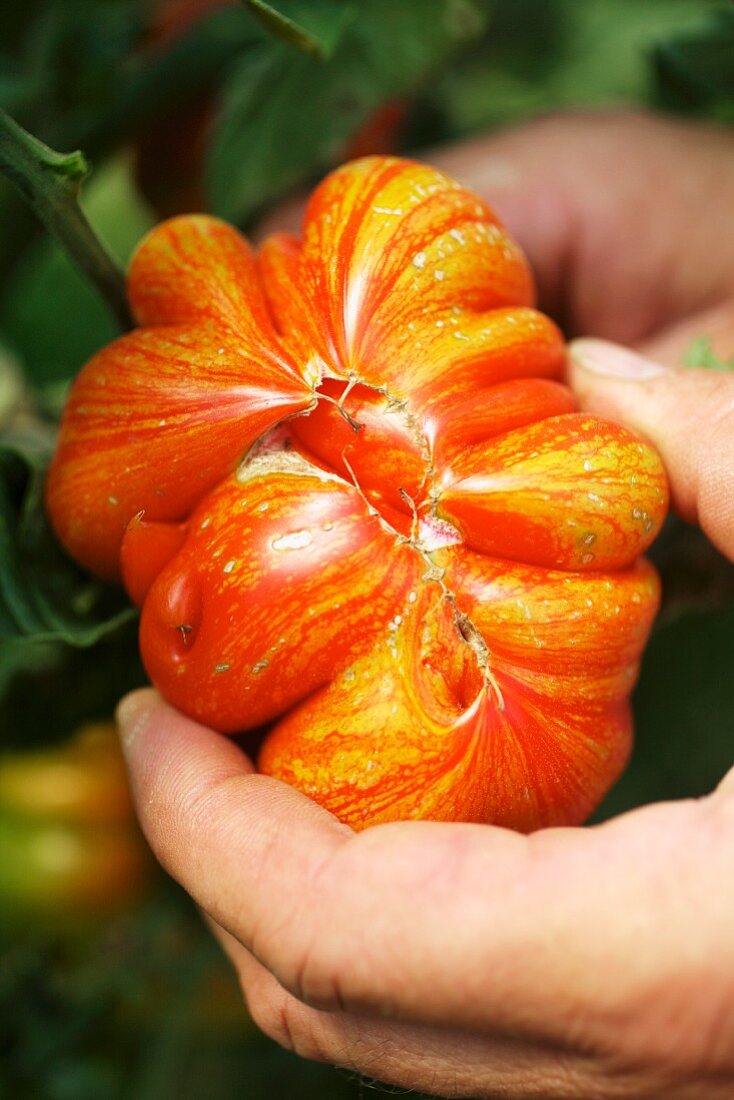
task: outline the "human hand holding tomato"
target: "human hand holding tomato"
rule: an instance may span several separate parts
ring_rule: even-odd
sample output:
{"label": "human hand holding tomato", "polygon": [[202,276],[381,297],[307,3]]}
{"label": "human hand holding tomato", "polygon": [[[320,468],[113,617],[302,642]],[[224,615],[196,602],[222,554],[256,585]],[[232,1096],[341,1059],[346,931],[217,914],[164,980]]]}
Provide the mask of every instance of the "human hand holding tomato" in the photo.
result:
{"label": "human hand holding tomato", "polygon": [[[734,1086],[734,771],[707,799],[647,807],[591,829],[551,829],[525,837],[494,827],[423,822],[387,824],[356,834],[297,792],[254,771],[238,746],[178,715],[149,692],[132,696],[121,709],[122,730],[143,828],[163,865],[186,887],[214,923],[242,981],[250,1009],[263,1029],[304,1056],[321,1058],[397,1084],[450,1096],[725,1098]],[[674,504],[685,519],[697,520],[718,548],[734,558],[734,376],[700,371],[668,370],[695,335],[707,331],[722,356],[734,352],[734,257],[719,245],[734,189],[734,142],[724,133],[643,118],[581,116],[549,120],[430,158],[491,197],[538,271],[542,303],[563,317],[568,329],[637,345],[645,359],[600,341],[581,341],[572,348],[571,381],[584,408],[631,425],[657,445],[668,467]]]}

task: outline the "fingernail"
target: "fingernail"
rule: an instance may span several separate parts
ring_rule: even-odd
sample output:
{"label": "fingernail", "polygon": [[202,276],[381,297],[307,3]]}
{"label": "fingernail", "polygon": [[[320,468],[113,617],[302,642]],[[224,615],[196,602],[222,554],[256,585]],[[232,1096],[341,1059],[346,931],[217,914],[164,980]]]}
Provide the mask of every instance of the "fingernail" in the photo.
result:
{"label": "fingernail", "polygon": [[127,755],[131,750],[135,740],[140,732],[146,724],[151,711],[158,701],[157,693],[151,689],[147,688],[133,692],[122,699],[117,708],[115,716],[123,752]]}
{"label": "fingernail", "polygon": [[583,369],[603,376],[620,380],[635,381],[642,381],[658,377],[668,373],[668,368],[654,361],[648,359],[622,346],[603,340],[584,338],[573,341],[569,346],[569,353],[573,363]]}

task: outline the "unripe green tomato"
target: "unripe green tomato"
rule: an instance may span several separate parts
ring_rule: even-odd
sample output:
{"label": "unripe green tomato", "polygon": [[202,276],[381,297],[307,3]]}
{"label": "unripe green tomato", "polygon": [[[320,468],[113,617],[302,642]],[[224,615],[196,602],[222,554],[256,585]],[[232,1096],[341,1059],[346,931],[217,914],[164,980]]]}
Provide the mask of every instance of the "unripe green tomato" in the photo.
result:
{"label": "unripe green tomato", "polygon": [[107,723],[83,727],[66,746],[31,753],[7,755],[0,759],[0,918],[5,924],[28,920],[106,917],[135,901],[143,892],[151,876],[152,860],[136,825],[125,772],[113,724]]}

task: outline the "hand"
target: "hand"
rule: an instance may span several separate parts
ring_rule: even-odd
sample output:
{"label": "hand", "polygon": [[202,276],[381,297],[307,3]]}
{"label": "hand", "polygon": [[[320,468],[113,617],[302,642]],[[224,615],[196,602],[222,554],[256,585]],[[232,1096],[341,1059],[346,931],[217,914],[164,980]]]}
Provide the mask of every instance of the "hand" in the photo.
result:
{"label": "hand", "polygon": [[[236,744],[183,718],[148,691],[129,696],[120,709],[120,723],[142,825],[160,861],[204,909],[238,971],[251,1012],[264,1031],[306,1057],[324,1059],[388,1082],[447,1096],[725,1100],[734,1091],[734,772],[706,799],[646,807],[590,829],[552,829],[526,837],[490,827],[421,822],[384,825],[355,835],[301,794],[258,774]],[[664,454],[678,511],[700,523],[720,548],[734,558],[734,375],[664,369],[696,333],[708,332],[721,355],[734,353],[734,254],[720,246],[734,191],[734,141],[722,132],[617,115],[552,119],[431,158],[491,197],[537,267],[543,303],[562,311],[569,328],[638,344],[646,359],[598,339],[574,344],[570,378],[584,407],[622,420],[649,437]]]}

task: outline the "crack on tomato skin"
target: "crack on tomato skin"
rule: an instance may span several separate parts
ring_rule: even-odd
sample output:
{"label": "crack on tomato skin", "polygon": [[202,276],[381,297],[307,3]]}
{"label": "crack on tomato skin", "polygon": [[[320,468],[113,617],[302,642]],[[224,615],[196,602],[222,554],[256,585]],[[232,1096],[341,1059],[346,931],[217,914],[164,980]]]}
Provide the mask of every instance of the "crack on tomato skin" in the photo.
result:
{"label": "crack on tomato skin", "polygon": [[[501,711],[505,709],[504,697],[498,682],[491,668],[491,652],[481,632],[468,615],[459,608],[456,594],[444,583],[445,570],[434,561],[429,550],[423,544],[418,533],[409,537],[402,535],[391,527],[379,514],[365,497],[355,478],[354,485],[370,511],[387,531],[393,535],[399,543],[410,546],[423,560],[427,567],[422,579],[426,582],[437,584],[441,592],[441,599],[447,603],[450,608],[453,622],[458,638],[462,644],[468,645],[472,652],[486,688],[494,694],[497,709]],[[353,472],[343,454],[343,460],[354,477]],[[417,519],[417,508],[413,516]],[[412,500],[406,492],[405,497]]]}
{"label": "crack on tomato skin", "polygon": [[491,652],[481,632],[468,615],[459,608],[457,596],[446,584],[444,580],[445,571],[432,560],[430,551],[425,550],[420,544],[414,544],[414,548],[420,553],[428,566],[424,579],[438,584],[441,590],[442,598],[448,605],[451,611],[454,628],[460,641],[471,649],[486,689],[494,695],[497,709],[502,711],[506,708],[503,694],[491,667]]}
{"label": "crack on tomato skin", "polygon": [[[384,397],[387,403],[383,413],[387,415],[396,415],[400,416],[407,433],[416,445],[425,465],[424,476],[420,486],[431,483],[431,496],[434,496],[435,473],[432,449],[424,429],[418,418],[409,408],[409,397],[395,395],[387,385],[377,385],[364,379],[354,371],[350,371],[346,378],[346,387],[335,404],[342,409],[351,391],[358,385]],[[316,402],[325,399],[334,403],[334,399],[319,391],[318,386],[327,380],[344,382],[345,378],[325,369],[313,391]],[[300,416],[307,417],[313,410],[315,406],[292,415],[288,420]],[[354,419],[344,409],[342,414],[349,423]]]}
{"label": "crack on tomato skin", "polygon": [[343,478],[334,472],[328,471],[311,463],[298,452],[289,448],[269,449],[266,443],[265,449],[254,454],[250,452],[236,470],[235,477],[239,483],[245,485],[251,480],[264,474],[279,473],[287,473],[311,476],[325,482],[336,482],[345,483]]}
{"label": "crack on tomato skin", "polygon": [[423,478],[419,487],[421,491],[428,485],[428,498],[427,503],[437,496],[436,483],[436,473],[432,448],[425,431],[417,416],[409,408],[409,402],[407,398],[399,398],[391,394],[387,387],[382,387],[378,389],[388,400],[386,413],[395,413],[402,416],[406,430],[418,447],[420,454],[425,466]]}
{"label": "crack on tomato skin", "polygon": [[[333,405],[342,417],[356,434],[363,430],[364,426],[348,413],[343,404],[345,398],[352,384],[350,383],[345,390],[341,397],[337,400],[329,395],[321,393],[319,399]],[[308,415],[306,412],[300,415]]]}
{"label": "crack on tomato skin", "polygon": [[[360,384],[356,376],[352,376],[348,381],[346,386],[335,405],[339,412],[356,433],[361,431],[363,426],[354,418],[350,416],[345,407],[346,399],[356,384]],[[320,398],[326,395],[320,393]]]}
{"label": "crack on tomato skin", "polygon": [[351,482],[346,482],[354,488],[362,500],[366,508],[369,515],[377,520],[380,527],[396,539],[397,542],[410,543],[410,540],[400,534],[381,514],[370,501],[360,486],[353,469],[346,456],[346,451],[343,451],[341,457],[351,477]]}
{"label": "crack on tomato skin", "polygon": [[418,536],[420,520],[417,507],[414,500],[406,490],[401,485],[399,492],[400,497],[407,503],[411,510],[412,516],[411,533],[410,540],[416,540]]}
{"label": "crack on tomato skin", "polygon": [[[463,541],[454,525],[437,515],[438,491],[432,448],[417,416],[409,410],[409,399],[392,394],[386,386],[377,386],[363,380],[355,372],[350,372],[344,390],[338,399],[323,393],[314,385],[314,405],[287,417],[253,444],[237,469],[236,478],[243,484],[261,473],[286,472],[315,476],[324,481],[333,481],[349,485],[358,493],[368,513],[397,544],[410,546],[422,559],[426,566],[423,581],[438,585],[442,600],[449,606],[457,640],[471,650],[486,691],[493,695],[498,710],[505,710],[504,696],[492,670],[491,651],[480,630],[459,606],[457,596],[445,583],[444,570],[431,557],[433,550]],[[349,474],[348,480],[336,472],[317,465],[294,449],[288,435],[288,421],[300,417],[307,417],[323,399],[335,407],[356,434],[364,427],[345,407],[348,396],[357,384],[386,398],[385,414],[399,415],[407,433],[416,445],[425,466],[420,488],[428,486],[427,498],[419,504],[402,486],[397,490],[412,514],[411,533],[406,535],[397,530],[373,504],[360,484],[344,448],[340,456]],[[421,513],[437,541],[428,547],[421,532]],[[343,382],[345,378],[323,370],[318,386],[327,378]],[[252,671],[257,674],[266,665],[259,661]],[[228,671],[222,665],[214,671]]]}

